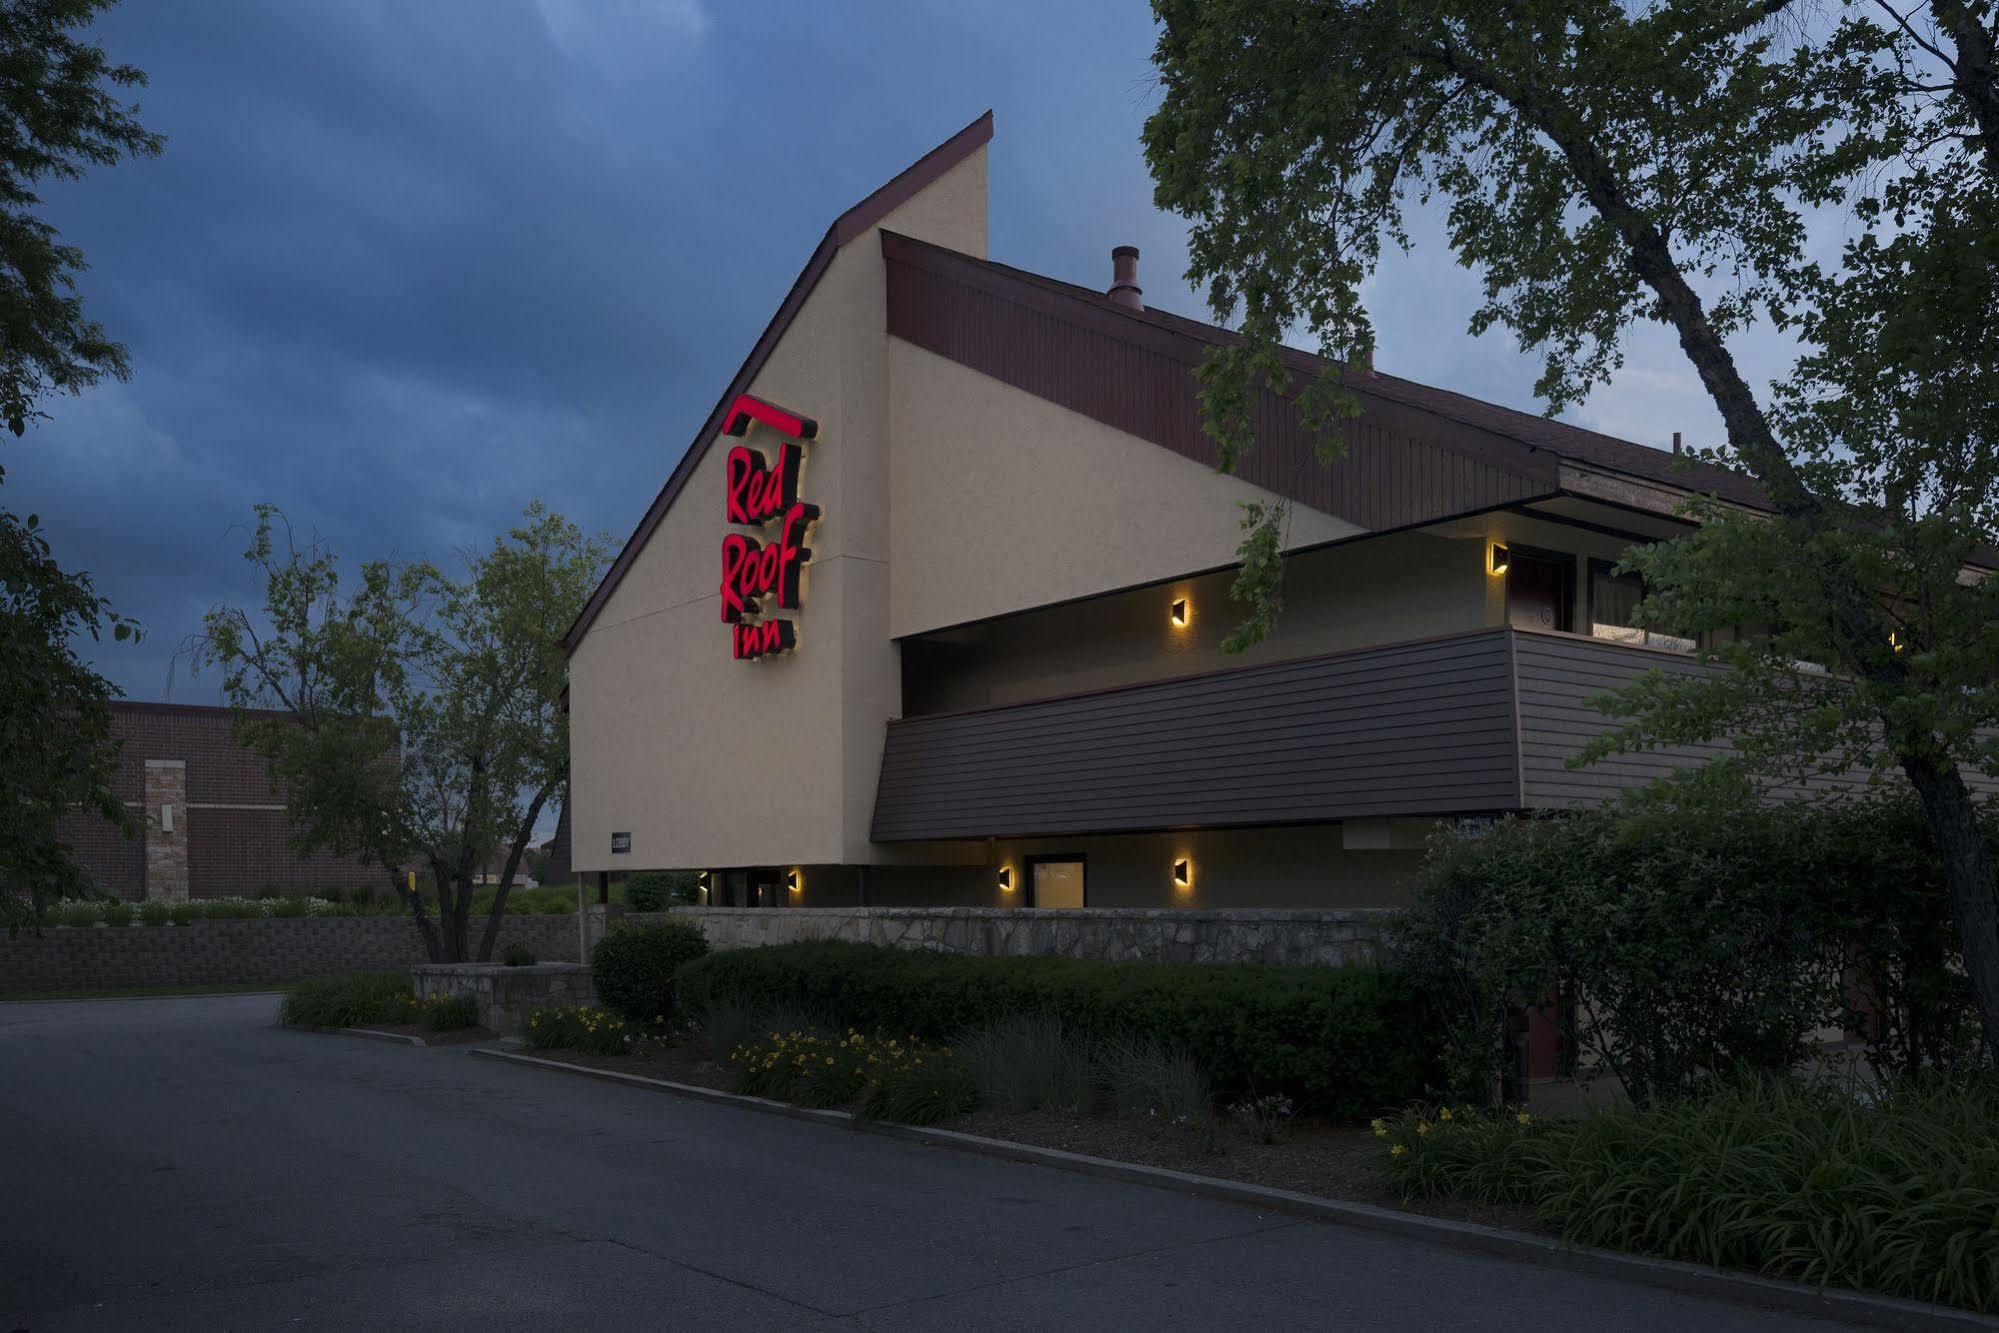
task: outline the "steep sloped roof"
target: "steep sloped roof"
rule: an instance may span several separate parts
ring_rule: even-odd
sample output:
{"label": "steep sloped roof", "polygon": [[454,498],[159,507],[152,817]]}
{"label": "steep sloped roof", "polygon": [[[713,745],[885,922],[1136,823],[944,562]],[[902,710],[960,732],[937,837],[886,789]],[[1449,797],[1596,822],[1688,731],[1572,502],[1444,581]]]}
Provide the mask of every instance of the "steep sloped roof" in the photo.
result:
{"label": "steep sloped roof", "polygon": [[[1770,508],[1762,489],[1751,478],[1655,448],[1383,373],[1354,374],[1339,367],[1366,407],[1373,401],[1392,403],[1575,463],[1611,471],[1678,490],[1703,493],[1756,509]],[[1141,330],[1159,330],[1180,340],[1184,357],[1196,364],[1209,347],[1234,342],[1236,335],[1224,328],[1150,307],[1134,310],[1097,291],[886,232],[883,249],[892,259],[965,278],[974,271],[987,276],[986,288],[1015,297],[1028,290],[1050,295],[1092,314],[1094,326],[1136,341],[1145,339]],[[1312,353],[1286,347],[1283,358],[1297,375],[1317,378],[1333,364]],[[1444,444],[1457,433],[1445,432],[1438,439]]]}

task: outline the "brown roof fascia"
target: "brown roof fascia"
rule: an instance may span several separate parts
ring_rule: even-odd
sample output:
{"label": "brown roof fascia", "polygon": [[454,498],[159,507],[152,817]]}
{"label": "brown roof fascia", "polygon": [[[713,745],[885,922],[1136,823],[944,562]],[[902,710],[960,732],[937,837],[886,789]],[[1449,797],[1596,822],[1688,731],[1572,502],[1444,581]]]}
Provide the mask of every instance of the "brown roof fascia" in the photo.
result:
{"label": "brown roof fascia", "polygon": [[827,230],[748,355],[604,577],[564,637],[565,652],[572,655],[716,437],[729,404],[750,386],[842,245],[860,235],[990,141],[993,133],[993,113],[989,110],[841,215]]}

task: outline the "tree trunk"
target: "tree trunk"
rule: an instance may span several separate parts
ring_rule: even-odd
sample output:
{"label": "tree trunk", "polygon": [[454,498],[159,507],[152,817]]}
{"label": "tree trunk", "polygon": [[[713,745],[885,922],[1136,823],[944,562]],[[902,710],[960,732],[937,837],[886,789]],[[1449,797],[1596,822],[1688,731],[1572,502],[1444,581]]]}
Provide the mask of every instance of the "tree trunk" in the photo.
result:
{"label": "tree trunk", "polygon": [[537,792],[515,833],[489,913],[477,956],[479,962],[490,961],[513,882],[541,810],[554,789],[552,785]]}
{"label": "tree trunk", "polygon": [[389,867],[389,872],[392,889],[408,908],[419,935],[424,945],[428,959],[432,962],[445,961],[442,943],[437,928],[423,911],[420,896],[410,890],[399,868]]}
{"label": "tree trunk", "polygon": [[1999,1068],[1999,884],[1991,851],[1978,824],[1976,808],[1957,768],[1926,758],[1904,759],[1903,770],[1920,795],[1936,841],[1960,937],[1964,965],[1978,1009],[1985,1046],[1993,1065]]}
{"label": "tree trunk", "polygon": [[466,917],[471,893],[469,871],[432,856],[431,861],[432,872],[438,885],[439,901],[439,932],[441,937],[442,961],[455,963],[468,961]]}

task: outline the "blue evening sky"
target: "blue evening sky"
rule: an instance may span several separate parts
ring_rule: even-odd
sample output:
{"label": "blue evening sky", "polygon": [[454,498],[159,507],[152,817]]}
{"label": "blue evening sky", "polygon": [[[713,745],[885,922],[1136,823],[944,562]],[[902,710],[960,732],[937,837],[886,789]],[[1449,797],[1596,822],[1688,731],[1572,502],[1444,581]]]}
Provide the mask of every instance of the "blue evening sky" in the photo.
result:
{"label": "blue evening sky", "polygon": [[[166,699],[175,651],[217,602],[255,603],[259,592],[240,556],[253,503],[270,499],[350,561],[393,553],[442,559],[491,539],[533,498],[624,539],[834,216],[988,107],[994,109],[990,241],[994,259],[1095,287],[1108,285],[1112,245],[1137,243],[1148,303],[1204,316],[1185,281],[1184,224],[1155,210],[1137,136],[1152,102],[1150,12],[1143,3],[764,3],[741,0],[360,0],[311,3],[129,2],[97,27],[111,55],[148,71],[143,119],[170,139],[164,155],[46,190],[48,218],[87,254],[86,308],[131,349],[133,379],[44,404],[53,417],[4,450],[7,507],[41,513],[66,567],[88,569],[118,608],[146,625],[143,644],[93,649],[97,665],[136,699]],[[1478,289],[1428,232],[1414,257],[1388,262],[1372,288],[1383,370],[1531,410],[1537,364],[1497,334],[1473,340],[1464,329]],[[1715,440],[1718,422],[1673,343],[1652,330],[1633,341],[1626,371],[1570,419],[1647,443]],[[1782,370],[1777,341],[1752,335],[1738,349],[1757,380]],[[218,681],[173,671],[172,699],[216,703]],[[744,183],[758,177],[786,180],[796,204],[777,203]]]}

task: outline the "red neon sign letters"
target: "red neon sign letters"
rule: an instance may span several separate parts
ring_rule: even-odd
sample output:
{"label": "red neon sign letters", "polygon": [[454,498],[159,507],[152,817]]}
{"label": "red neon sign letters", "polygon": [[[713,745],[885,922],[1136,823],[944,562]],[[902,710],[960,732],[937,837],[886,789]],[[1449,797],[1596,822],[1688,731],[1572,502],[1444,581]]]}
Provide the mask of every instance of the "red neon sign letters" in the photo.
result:
{"label": "red neon sign letters", "polygon": [[820,516],[819,508],[798,498],[804,453],[801,441],[816,437],[817,422],[745,394],[738,397],[725,419],[724,433],[745,436],[754,420],[792,438],[780,445],[775,467],[748,444],[732,447],[726,461],[726,522],[756,529],[776,523],[775,535],[766,539],[735,532],[724,535],[722,547],[721,618],[731,626],[733,657],[750,660],[788,651],[796,646],[796,627],[790,619],[764,619],[764,599],[774,597],[777,609],[796,611],[801,608],[800,577],[813,552],[805,543],[809,528]]}

